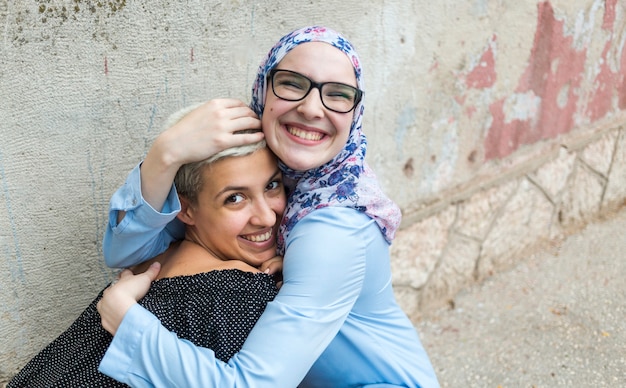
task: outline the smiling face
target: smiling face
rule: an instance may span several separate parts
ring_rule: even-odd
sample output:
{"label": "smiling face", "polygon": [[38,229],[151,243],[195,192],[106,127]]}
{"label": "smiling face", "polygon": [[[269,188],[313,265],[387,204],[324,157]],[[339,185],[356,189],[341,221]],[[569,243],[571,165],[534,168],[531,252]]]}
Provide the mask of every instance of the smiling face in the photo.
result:
{"label": "smiling face", "polygon": [[286,197],[282,182],[282,177],[277,165],[276,157],[266,148],[262,148],[249,155],[224,158],[206,166],[202,172],[204,184],[198,195],[196,204],[190,204],[181,196],[182,211],[181,220],[187,224],[186,237],[202,246],[220,260],[240,260],[255,267],[276,255],[276,235],[281,218],[286,205]]}
{"label": "smiling face", "polygon": [[[262,119],[262,126],[268,146],[289,167],[300,172],[318,167],[333,159],[344,147],[348,138],[354,111],[347,113],[339,113],[328,110],[322,103],[318,89],[313,89],[302,101],[287,101],[279,99],[268,87]],[[278,64],[275,68],[297,72],[318,83],[329,82],[338,82],[357,87],[356,79],[352,65],[346,54],[329,44],[322,42],[307,42],[293,48]]]}

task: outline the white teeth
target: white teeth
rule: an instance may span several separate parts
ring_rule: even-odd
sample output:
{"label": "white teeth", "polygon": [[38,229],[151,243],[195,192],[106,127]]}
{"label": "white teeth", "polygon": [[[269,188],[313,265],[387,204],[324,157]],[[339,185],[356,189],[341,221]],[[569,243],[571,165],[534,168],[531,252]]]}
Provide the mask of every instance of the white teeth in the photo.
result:
{"label": "white teeth", "polygon": [[254,242],[263,242],[268,240],[272,237],[272,233],[271,230],[263,234],[251,236],[241,236],[245,239]]}
{"label": "white teeth", "polygon": [[297,128],[289,127],[287,127],[288,132],[293,135],[295,136],[306,140],[317,141],[321,139],[323,135],[320,133],[316,132],[304,131]]}

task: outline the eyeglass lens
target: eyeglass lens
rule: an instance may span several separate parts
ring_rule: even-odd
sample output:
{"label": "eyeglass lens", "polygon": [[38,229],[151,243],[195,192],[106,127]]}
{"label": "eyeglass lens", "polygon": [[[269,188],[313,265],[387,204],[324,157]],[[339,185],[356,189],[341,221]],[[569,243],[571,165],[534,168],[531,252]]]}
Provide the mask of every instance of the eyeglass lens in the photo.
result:
{"label": "eyeglass lens", "polygon": [[358,89],[345,84],[332,82],[316,84],[306,77],[298,73],[285,70],[275,70],[272,77],[272,88],[276,96],[282,99],[292,101],[303,100],[314,87],[320,88],[320,94],[323,105],[327,108],[334,111],[344,113],[351,111],[358,102],[357,97],[359,93]]}

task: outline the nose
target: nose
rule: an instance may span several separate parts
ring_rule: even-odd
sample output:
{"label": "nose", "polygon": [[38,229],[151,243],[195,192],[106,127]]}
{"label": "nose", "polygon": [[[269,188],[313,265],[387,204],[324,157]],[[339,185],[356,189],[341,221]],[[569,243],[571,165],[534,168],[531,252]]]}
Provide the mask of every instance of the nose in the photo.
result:
{"label": "nose", "polygon": [[324,106],[321,99],[320,91],[318,87],[314,87],[303,100],[299,101],[299,104],[296,110],[301,114],[307,119],[312,119],[319,118],[324,116]]}
{"label": "nose", "polygon": [[261,199],[256,201],[253,210],[253,214],[250,220],[251,224],[264,227],[268,227],[273,226],[276,222],[277,215],[271,205],[265,197]]}

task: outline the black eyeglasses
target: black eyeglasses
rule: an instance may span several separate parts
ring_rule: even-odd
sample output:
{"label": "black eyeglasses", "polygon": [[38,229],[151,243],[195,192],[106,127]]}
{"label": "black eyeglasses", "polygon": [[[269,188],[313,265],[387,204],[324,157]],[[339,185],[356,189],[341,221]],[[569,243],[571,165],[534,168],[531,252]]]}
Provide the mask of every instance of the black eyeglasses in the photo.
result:
{"label": "black eyeglasses", "polygon": [[332,111],[339,113],[347,113],[353,110],[361,100],[363,92],[355,87],[346,84],[335,82],[330,82],[318,83],[299,73],[288,70],[276,69],[272,69],[267,77],[271,80],[272,90],[275,96],[286,101],[299,101],[307,97],[310,92],[313,88],[317,88],[320,94],[320,98],[323,106]]}

